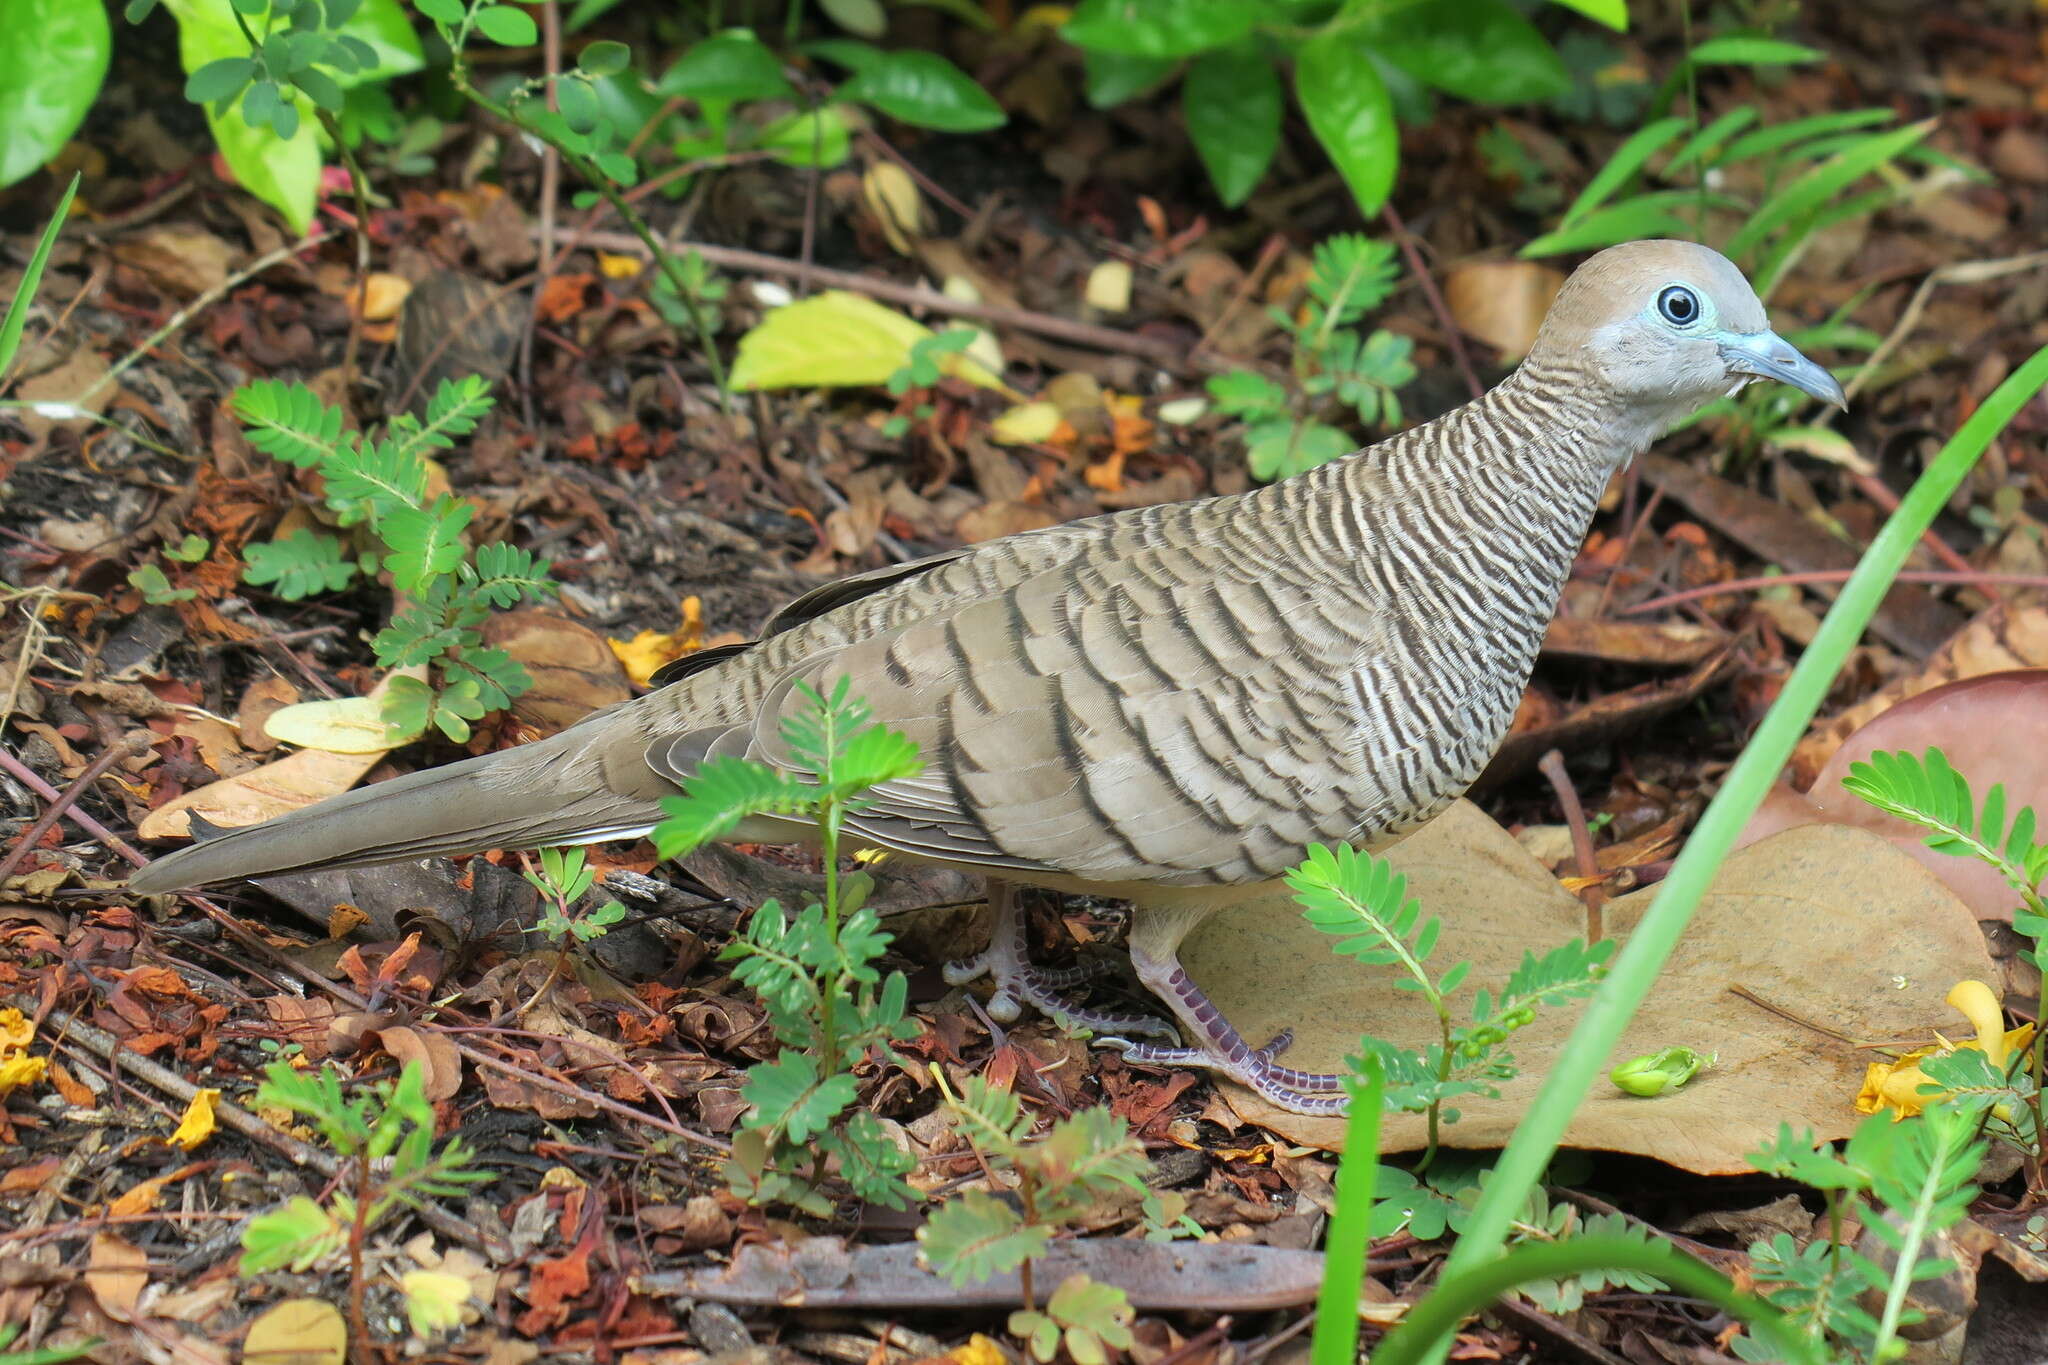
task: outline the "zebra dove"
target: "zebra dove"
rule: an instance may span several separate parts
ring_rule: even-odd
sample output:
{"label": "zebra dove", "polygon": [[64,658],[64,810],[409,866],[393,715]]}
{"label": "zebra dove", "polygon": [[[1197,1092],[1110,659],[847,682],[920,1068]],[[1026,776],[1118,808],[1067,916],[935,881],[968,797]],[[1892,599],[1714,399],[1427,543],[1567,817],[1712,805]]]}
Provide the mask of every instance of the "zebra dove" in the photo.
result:
{"label": "zebra dove", "polygon": [[[1317,840],[1383,848],[1442,810],[1475,779],[1508,726],[1596,503],[1611,474],[1679,420],[1758,377],[1781,380],[1831,404],[1844,402],[1836,380],[1770,330],[1762,303],[1733,264],[1698,244],[1653,240],[1597,253],[1566,282],[1522,366],[1480,399],[1353,455],[1245,494],[1134,509],[1001,539],[847,579],[803,596],[769,619],[758,642],[694,655],[682,677],[543,740],[378,784],[169,855],[130,879],[141,893],[288,871],[641,836],[663,816],[659,805],[711,756],[742,755],[793,769],[776,736],[798,680],[826,687],[846,675],[880,720],[916,740],[928,764],[921,776],[888,784],[848,824],[848,837],[904,855],[986,873],[998,919],[988,951],[948,970],[955,981],[991,973],[1004,1017],[1023,1000],[1112,1033],[1174,1030],[1066,1006],[1056,994],[1069,978],[1028,963],[1013,888],[1017,883],[1130,899],[1135,972],[1172,1012],[1186,1045],[1108,1039],[1139,1063],[1209,1066],[1290,1109],[1341,1112],[1337,1078],[1285,1068],[1237,1034],[1178,965],[1178,944],[1206,913],[1284,875]],[[803,826],[759,817],[731,837],[759,843],[802,839]]]}

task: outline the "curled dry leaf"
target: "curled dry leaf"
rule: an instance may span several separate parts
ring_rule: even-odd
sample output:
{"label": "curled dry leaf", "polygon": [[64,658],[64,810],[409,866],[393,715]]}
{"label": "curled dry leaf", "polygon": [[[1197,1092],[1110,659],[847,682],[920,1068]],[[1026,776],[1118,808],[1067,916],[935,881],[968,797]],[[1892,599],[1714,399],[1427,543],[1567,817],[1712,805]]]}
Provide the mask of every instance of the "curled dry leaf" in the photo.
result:
{"label": "curled dry leaf", "polygon": [[[1993,970],[1973,913],[1925,870],[1867,830],[1817,824],[1789,831],[1730,856],[1651,995],[1605,1065],[1676,1044],[1719,1055],[1716,1064],[1685,1087],[1650,1100],[1598,1091],[1576,1112],[1564,1141],[1571,1146],[1646,1155],[1703,1175],[1748,1172],[1746,1154],[1774,1136],[1780,1121],[1835,1139],[1851,1133],[1868,1054],[1808,1024],[1795,1023],[1730,992],[1737,985],[1804,1020],[1853,1039],[1909,1038],[1954,1025],[1942,996],[1951,983]],[[1419,993],[1393,988],[1399,969],[1340,960],[1287,896],[1250,901],[1213,917],[1190,939],[1182,958],[1190,974],[1249,1038],[1296,1030],[1288,1066],[1339,1070],[1364,1032],[1412,1047],[1436,1038],[1436,1018]],[[1472,961],[1470,980],[1452,999],[1455,1013],[1465,1013],[1473,988],[1497,986],[1529,950],[1541,953],[1585,932],[1584,910],[1511,836],[1469,802],[1462,802],[1388,852],[1427,915],[1441,916],[1445,929],[1432,965]],[[1581,1002],[1544,1011],[1508,1045],[1521,1069],[1496,1098],[1460,1097],[1461,1120],[1444,1128],[1444,1142],[1463,1149],[1500,1147],[1522,1117],[1584,1007]],[[1337,1149],[1345,1120],[1285,1114],[1233,1086],[1225,1091],[1241,1116],[1299,1143]],[[1604,912],[1611,936],[1625,940],[1657,892],[1650,888],[1610,903]],[[1421,1114],[1386,1118],[1381,1139],[1388,1151],[1419,1149],[1427,1134]]]}
{"label": "curled dry leaf", "polygon": [[1980,802],[1994,784],[2004,784],[2008,812],[2031,805],[2039,816],[2048,817],[2048,776],[2039,759],[2048,742],[2048,669],[2027,669],[1981,675],[1939,685],[1891,705],[1838,744],[1804,793],[1783,782],[1774,788],[1742,834],[1738,846],[1754,843],[1786,828],[1817,822],[1851,825],[1878,834],[1941,880],[1981,918],[2009,920],[2017,897],[1999,874],[1976,858],[1947,855],[1925,846],[1925,830],[1870,806],[1843,788],[1852,764],[1867,760],[1873,752],[1906,750],[1918,756],[1931,747],[1940,748]]}

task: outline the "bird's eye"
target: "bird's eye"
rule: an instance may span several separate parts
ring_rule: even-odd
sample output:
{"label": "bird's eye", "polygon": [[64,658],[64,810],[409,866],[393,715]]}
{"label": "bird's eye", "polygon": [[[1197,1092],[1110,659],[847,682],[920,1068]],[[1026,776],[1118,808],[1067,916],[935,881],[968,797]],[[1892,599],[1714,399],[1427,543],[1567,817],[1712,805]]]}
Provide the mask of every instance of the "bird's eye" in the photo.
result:
{"label": "bird's eye", "polygon": [[1674,285],[1665,288],[1659,295],[1657,301],[1658,310],[1665,319],[1676,326],[1687,326],[1699,318],[1701,309],[1698,298],[1692,290],[1684,286]]}

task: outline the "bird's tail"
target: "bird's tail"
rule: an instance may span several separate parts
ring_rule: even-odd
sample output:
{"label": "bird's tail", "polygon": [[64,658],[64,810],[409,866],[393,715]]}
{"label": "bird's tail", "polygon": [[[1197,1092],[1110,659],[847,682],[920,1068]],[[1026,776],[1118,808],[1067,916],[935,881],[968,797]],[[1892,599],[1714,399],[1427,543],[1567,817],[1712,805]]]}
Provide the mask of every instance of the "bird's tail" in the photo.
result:
{"label": "bird's tail", "polygon": [[[130,877],[127,888],[140,894],[155,894],[214,883],[331,867],[363,866],[496,848],[525,848],[638,836],[662,817],[658,805],[582,785],[585,795],[571,796],[580,786],[535,779],[534,769],[546,769],[546,757],[525,746],[407,775],[342,794],[260,824],[234,829],[156,860]],[[505,781],[501,763],[517,755],[522,780]]]}

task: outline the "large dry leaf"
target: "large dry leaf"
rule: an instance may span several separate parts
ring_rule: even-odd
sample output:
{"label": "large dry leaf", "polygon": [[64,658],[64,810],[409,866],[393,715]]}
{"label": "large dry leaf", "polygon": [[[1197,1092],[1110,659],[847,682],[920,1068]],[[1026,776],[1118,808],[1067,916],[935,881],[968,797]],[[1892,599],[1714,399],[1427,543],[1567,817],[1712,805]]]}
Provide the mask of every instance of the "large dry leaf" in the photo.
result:
{"label": "large dry leaf", "polygon": [[1996,784],[2004,786],[2007,812],[2030,806],[2038,813],[2048,811],[2048,776],[2038,759],[2048,734],[2048,669],[2033,668],[1971,676],[1905,696],[1838,743],[1804,792],[1783,781],[1772,789],[1740,837],[1741,844],[1753,843],[1786,828],[1818,821],[1851,825],[1877,833],[1933,873],[1981,918],[2009,920],[2020,898],[1997,871],[1977,858],[1942,853],[1926,845],[1926,830],[1880,810],[1850,793],[1842,783],[1855,763],[1867,761],[1874,752],[1903,750],[1919,756],[1931,747],[1940,748],[1980,803]]}
{"label": "large dry leaf", "polygon": [[[1942,996],[1960,978],[1997,979],[1973,915],[1925,870],[1876,835],[1843,826],[1811,825],[1789,831],[1732,855],[1609,1064],[1678,1043],[1719,1055],[1718,1064],[1682,1090],[1649,1100],[1626,1096],[1603,1082],[1576,1115],[1564,1139],[1571,1146],[1646,1155],[1705,1175],[1747,1172],[1746,1156],[1786,1122],[1832,1139],[1849,1135],[1858,1118],[1852,1103],[1871,1055],[1769,1012],[1730,992],[1731,984],[1851,1038],[1873,1041],[1927,1037],[1954,1022]],[[1434,1017],[1418,994],[1393,988],[1398,971],[1339,959],[1286,899],[1240,905],[1211,919],[1185,946],[1187,969],[1245,1035],[1258,1041],[1291,1025],[1298,1039],[1285,1061],[1300,1068],[1338,1069],[1362,1033],[1418,1045],[1435,1037]],[[1474,962],[1469,984],[1454,997],[1464,1011],[1475,987],[1497,985],[1531,948],[1539,953],[1584,932],[1584,911],[1514,839],[1475,807],[1463,802],[1389,852],[1425,910],[1445,921],[1434,964],[1441,969],[1462,958]],[[1457,1147],[1499,1148],[1524,1114],[1583,1007],[1583,1002],[1542,1013],[1511,1046],[1523,1072],[1495,1099],[1465,1098],[1445,1140]],[[1300,1143],[1340,1148],[1344,1120],[1287,1115],[1234,1087],[1225,1090],[1242,1116]],[[1656,892],[1650,887],[1606,907],[1608,933],[1624,940]],[[1381,1138],[1388,1151],[1417,1149],[1426,1137],[1421,1115],[1389,1116]]]}

